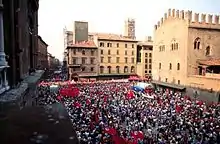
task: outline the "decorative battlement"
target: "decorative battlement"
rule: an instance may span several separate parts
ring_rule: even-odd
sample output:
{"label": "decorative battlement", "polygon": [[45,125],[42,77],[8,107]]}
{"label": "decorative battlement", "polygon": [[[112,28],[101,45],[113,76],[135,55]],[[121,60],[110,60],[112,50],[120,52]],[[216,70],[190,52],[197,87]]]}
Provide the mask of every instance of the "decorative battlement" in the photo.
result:
{"label": "decorative battlement", "polygon": [[219,15],[214,15],[214,16],[210,14],[198,13],[194,13],[193,15],[192,11],[188,11],[172,9],[168,9],[168,12],[163,15],[165,16],[161,18],[154,27],[156,31],[159,27],[160,27],[167,21],[171,19],[175,19],[184,20],[188,21],[189,26],[193,25],[193,28],[196,24],[196,27],[201,27],[199,26],[206,28],[204,27],[210,26],[214,28],[220,29],[220,26]]}

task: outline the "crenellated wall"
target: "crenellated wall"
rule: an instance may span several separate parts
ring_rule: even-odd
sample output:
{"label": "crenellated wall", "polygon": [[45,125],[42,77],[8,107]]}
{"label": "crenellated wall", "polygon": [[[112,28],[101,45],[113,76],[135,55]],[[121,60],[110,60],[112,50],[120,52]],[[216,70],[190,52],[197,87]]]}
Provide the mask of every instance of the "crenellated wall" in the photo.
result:
{"label": "crenellated wall", "polygon": [[170,20],[173,19],[177,19],[189,21],[188,22],[189,27],[196,27],[207,28],[216,29],[220,29],[220,26],[219,15],[214,15],[214,16],[210,14],[198,13],[193,13],[192,11],[186,10],[188,11],[172,9],[168,9],[168,12],[164,14],[164,15],[157,23],[154,27],[155,29],[156,30],[162,26],[165,22]]}

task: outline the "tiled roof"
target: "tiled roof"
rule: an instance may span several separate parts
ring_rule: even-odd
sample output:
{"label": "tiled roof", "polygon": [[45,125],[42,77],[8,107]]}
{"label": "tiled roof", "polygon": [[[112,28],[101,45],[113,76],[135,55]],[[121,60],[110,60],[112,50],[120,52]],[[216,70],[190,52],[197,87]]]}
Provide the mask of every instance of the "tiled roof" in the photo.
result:
{"label": "tiled roof", "polygon": [[220,66],[220,58],[218,59],[214,59],[202,60],[198,60],[198,64],[199,63],[203,65],[212,66]]}
{"label": "tiled roof", "polygon": [[135,43],[136,40],[129,38],[126,37],[118,34],[106,33],[89,33],[89,35],[97,36],[99,40],[100,39],[109,40],[113,40],[128,41],[134,41]]}
{"label": "tiled roof", "polygon": [[97,47],[93,41],[82,41],[84,42],[80,42],[73,44],[70,46],[68,47],[75,47],[88,48],[97,48]]}

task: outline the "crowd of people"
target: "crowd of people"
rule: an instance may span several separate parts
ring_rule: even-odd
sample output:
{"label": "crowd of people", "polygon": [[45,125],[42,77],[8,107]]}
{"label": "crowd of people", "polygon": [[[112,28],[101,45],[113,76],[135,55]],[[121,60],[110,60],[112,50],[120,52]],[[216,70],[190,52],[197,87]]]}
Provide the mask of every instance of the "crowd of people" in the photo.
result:
{"label": "crowd of people", "polygon": [[39,96],[45,97],[44,102],[47,104],[51,104],[55,102],[63,103],[68,112],[79,140],[83,144],[109,144],[113,143],[120,144],[124,144],[128,143],[135,144],[151,144],[158,143],[163,144],[168,143],[173,144],[175,143],[186,144],[213,144],[220,143],[220,104],[215,104],[207,105],[203,102],[192,99],[178,92],[174,92],[170,90],[156,89],[147,94],[153,97],[153,98],[144,97],[141,93],[133,91],[130,88],[135,84],[132,82],[101,81],[103,82],[77,83],[64,85],[60,86],[60,90],[67,88],[75,91],[74,95],[68,96],[68,93],[52,92],[50,90],[50,85],[39,85]]}

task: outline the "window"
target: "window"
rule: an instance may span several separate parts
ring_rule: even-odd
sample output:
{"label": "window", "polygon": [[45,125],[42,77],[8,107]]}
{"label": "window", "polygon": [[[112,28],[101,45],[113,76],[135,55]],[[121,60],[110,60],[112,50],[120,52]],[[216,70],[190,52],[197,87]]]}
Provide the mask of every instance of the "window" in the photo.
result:
{"label": "window", "polygon": [[148,57],[148,53],[145,53],[145,57]]}
{"label": "window", "polygon": [[77,62],[77,58],[73,58],[73,64],[76,64]]}
{"label": "window", "polygon": [[101,63],[105,62],[104,61],[104,57],[101,57]]}
{"label": "window", "polygon": [[148,65],[146,63],[145,65],[145,69],[148,69]]}
{"label": "window", "polygon": [[135,64],[134,63],[134,58],[131,58],[131,63]]}
{"label": "window", "polygon": [[100,73],[103,73],[104,71],[104,66],[100,66]]}
{"label": "window", "polygon": [[94,71],[94,67],[91,67],[90,70],[92,73]]}
{"label": "window", "polygon": [[149,65],[149,69],[152,69],[152,65],[150,63]]}
{"label": "window", "polygon": [[107,43],[107,47],[112,47],[112,43]]}
{"label": "window", "polygon": [[145,59],[145,63],[148,63],[148,59]]}
{"label": "window", "polygon": [[91,56],[94,56],[94,50],[91,50]]}
{"label": "window", "polygon": [[180,63],[177,63],[177,70],[180,70]]}
{"label": "window", "polygon": [[149,63],[152,63],[152,59],[149,59]]}
{"label": "window", "polygon": [[161,63],[159,63],[159,69],[161,69]]}
{"label": "window", "polygon": [[119,73],[120,73],[120,67],[118,66],[116,66],[116,72]]}
{"label": "window", "polygon": [[119,43],[117,43],[117,49],[119,47]]}
{"label": "window", "polygon": [[117,55],[119,55],[119,50],[117,50]]}
{"label": "window", "polygon": [[134,51],[132,51],[132,55],[134,55]]}
{"label": "window", "polygon": [[151,70],[149,70],[150,75],[151,74]]}
{"label": "window", "polygon": [[127,48],[127,44],[125,44],[125,48]]}
{"label": "window", "polygon": [[99,45],[101,46],[99,47],[104,47],[104,43],[102,42],[101,41]]}
{"label": "window", "polygon": [[81,67],[83,68],[80,70],[85,71],[85,67]]}
{"label": "window", "polygon": [[168,82],[168,78],[165,78],[165,82]]}
{"label": "window", "polygon": [[85,55],[85,50],[82,50],[82,55]]}
{"label": "window", "polygon": [[132,48],[134,48],[134,44],[132,44]]}
{"label": "window", "polygon": [[162,52],[160,51],[165,51],[165,45],[161,45],[160,47],[159,45],[159,51]]}
{"label": "window", "polygon": [[145,69],[145,73],[148,73],[147,69],[146,71]]}
{"label": "window", "polygon": [[128,67],[126,65],[124,68],[124,73],[127,73],[128,71]]}
{"label": "window", "polygon": [[178,80],[178,84],[180,84],[180,80]]}
{"label": "window", "polygon": [[131,66],[131,73],[134,73],[135,71],[135,67],[133,66]]}
{"label": "window", "polygon": [[111,55],[111,51],[109,49],[108,51],[108,55]]}
{"label": "window", "polygon": [[172,64],[170,62],[169,66],[169,70],[172,70]]}
{"label": "window", "polygon": [[86,64],[86,58],[82,58],[82,64]]}
{"label": "window", "polygon": [[103,50],[100,51],[101,55],[103,55]]}
{"label": "window", "polygon": [[125,51],[125,55],[127,55],[127,51]]}
{"label": "window", "polygon": [[198,49],[199,51],[200,47],[200,42],[201,40],[198,36],[194,41],[194,49]]}
{"label": "window", "polygon": [[126,56],[125,61],[125,63],[128,63],[128,58]]}
{"label": "window", "polygon": [[152,53],[149,53],[149,57],[151,58],[152,57]]}
{"label": "window", "polygon": [[178,43],[176,43],[175,46],[175,50],[178,50]]}
{"label": "window", "polygon": [[76,54],[76,50],[74,48],[73,53],[75,56]]}
{"label": "window", "polygon": [[94,64],[94,58],[90,58],[90,64]]}
{"label": "window", "polygon": [[210,46],[207,46],[206,49],[206,53],[205,54],[206,56],[210,56],[211,55],[211,51]]}
{"label": "window", "polygon": [[106,67],[108,68],[108,72],[110,75],[111,71],[111,66]]}
{"label": "window", "polygon": [[116,59],[116,63],[119,63],[120,61],[120,57],[117,57]]}
{"label": "window", "polygon": [[108,63],[111,63],[111,57],[108,57]]}

